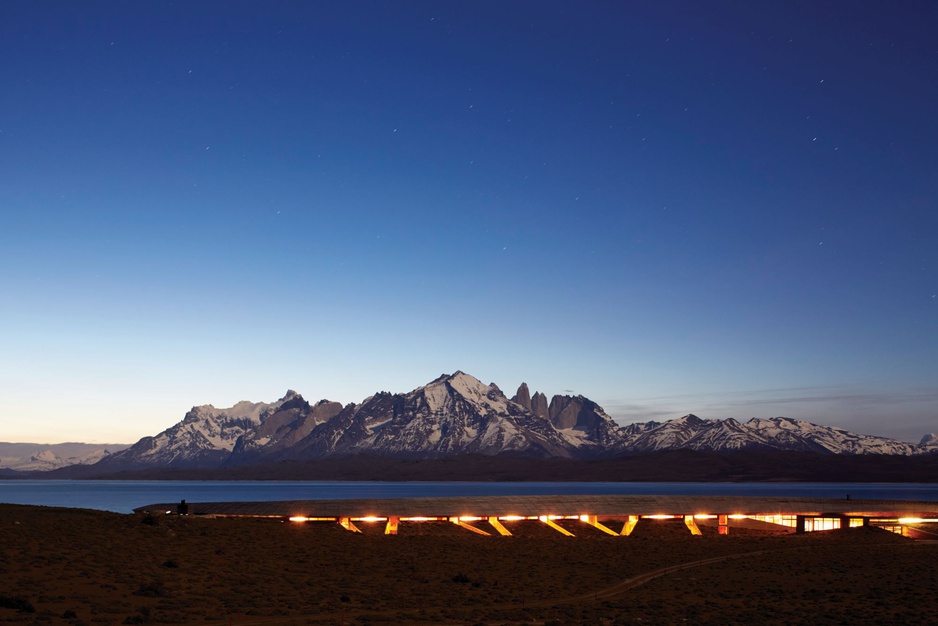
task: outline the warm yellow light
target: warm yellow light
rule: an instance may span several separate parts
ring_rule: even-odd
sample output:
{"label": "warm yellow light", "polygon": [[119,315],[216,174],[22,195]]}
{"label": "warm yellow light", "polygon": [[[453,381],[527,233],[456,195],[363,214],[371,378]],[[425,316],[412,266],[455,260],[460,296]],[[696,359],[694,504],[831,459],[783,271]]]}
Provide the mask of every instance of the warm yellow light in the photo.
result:
{"label": "warm yellow light", "polygon": [[295,522],[299,523],[311,521],[308,517],[304,516],[292,516],[288,518],[290,522]]}
{"label": "warm yellow light", "polygon": [[696,519],[713,519],[717,518],[717,515],[705,514],[695,514],[693,517]]}
{"label": "warm yellow light", "polygon": [[399,519],[402,521],[419,522],[436,521],[439,519],[435,517],[403,517]]}
{"label": "warm yellow light", "polygon": [[464,522],[477,521],[481,521],[483,518],[475,516],[460,516],[458,520]]}
{"label": "warm yellow light", "polygon": [[512,515],[502,516],[498,517],[499,520],[506,521],[520,521],[528,519],[524,516]]}
{"label": "warm yellow light", "polygon": [[669,519],[675,519],[676,516],[672,515],[660,514],[653,515],[646,515],[640,516],[644,519],[662,520]]}
{"label": "warm yellow light", "polygon": [[590,516],[585,514],[581,514],[579,517],[579,520],[584,522],[588,522],[590,518]]}
{"label": "warm yellow light", "polygon": [[743,514],[732,514],[727,516],[729,519],[738,520],[747,519],[747,516]]}
{"label": "warm yellow light", "polygon": [[358,518],[353,518],[352,521],[358,521],[371,523],[373,522],[386,521],[387,518],[383,517],[369,516]]}
{"label": "warm yellow light", "polygon": [[899,518],[898,522],[901,524],[916,524],[925,522],[926,520],[922,518],[910,517],[902,517],[904,518]]}

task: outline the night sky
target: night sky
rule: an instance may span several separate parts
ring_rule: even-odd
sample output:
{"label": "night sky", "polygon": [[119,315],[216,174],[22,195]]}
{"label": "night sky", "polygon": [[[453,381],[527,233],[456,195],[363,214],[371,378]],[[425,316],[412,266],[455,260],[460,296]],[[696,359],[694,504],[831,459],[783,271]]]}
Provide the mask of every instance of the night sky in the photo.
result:
{"label": "night sky", "polygon": [[311,400],[357,402],[378,391],[405,392],[459,368],[512,394],[521,381],[548,394],[575,392],[597,401],[620,423],[674,418],[690,412],[706,418],[785,416],[913,441],[938,427],[938,5],[928,0],[877,1],[393,2],[96,2],[4,0],[0,16],[0,441],[132,441],[175,424],[192,405],[276,400],[292,387]]}

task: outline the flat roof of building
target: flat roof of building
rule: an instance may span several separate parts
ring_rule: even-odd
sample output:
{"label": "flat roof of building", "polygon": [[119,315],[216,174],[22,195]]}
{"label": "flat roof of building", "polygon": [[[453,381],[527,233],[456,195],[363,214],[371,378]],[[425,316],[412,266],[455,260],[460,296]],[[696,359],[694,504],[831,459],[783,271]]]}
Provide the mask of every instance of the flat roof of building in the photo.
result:
{"label": "flat roof of building", "polygon": [[[558,495],[554,496],[520,496],[306,500],[252,502],[188,502],[188,514],[195,515],[261,517],[279,517],[302,516],[330,518],[378,516],[410,517],[579,515],[584,514],[608,516],[671,514],[676,515],[709,514],[793,514],[818,516],[828,514],[858,517],[893,517],[910,515],[938,517],[938,502],[882,500],[795,498],[783,497],[604,495]],[[135,508],[135,512],[176,512],[179,502],[151,504]]]}

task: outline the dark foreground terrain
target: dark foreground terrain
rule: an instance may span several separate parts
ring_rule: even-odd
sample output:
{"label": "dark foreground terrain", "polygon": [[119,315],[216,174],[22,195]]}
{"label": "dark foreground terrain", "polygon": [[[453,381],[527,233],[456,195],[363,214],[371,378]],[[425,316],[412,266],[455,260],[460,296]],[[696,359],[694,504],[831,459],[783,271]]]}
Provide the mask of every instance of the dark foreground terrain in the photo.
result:
{"label": "dark foreground terrain", "polygon": [[360,536],[328,523],[294,524],[273,520],[148,517],[79,510],[0,505],[0,624],[122,624],[126,623],[245,624],[519,624],[524,623],[605,624],[889,624],[934,623],[938,610],[938,544],[916,542],[878,529],[862,528],[797,536],[755,529],[732,528],[730,536],[718,536],[714,528],[704,527],[704,537],[691,537],[681,523],[641,521],[631,537],[609,537],[579,522],[565,522],[578,536],[565,537],[537,522],[509,523],[516,537],[482,537],[445,522],[402,524],[398,537],[382,536],[380,525],[365,526]]}

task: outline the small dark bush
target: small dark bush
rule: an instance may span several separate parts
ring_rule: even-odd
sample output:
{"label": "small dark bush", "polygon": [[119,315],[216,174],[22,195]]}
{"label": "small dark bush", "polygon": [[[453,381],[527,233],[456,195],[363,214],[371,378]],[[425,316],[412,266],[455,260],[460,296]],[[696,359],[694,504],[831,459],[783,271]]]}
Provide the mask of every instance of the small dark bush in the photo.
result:
{"label": "small dark bush", "polygon": [[34,613],[36,610],[34,606],[25,598],[21,596],[10,596],[0,595],[0,607],[7,608],[12,608],[24,613]]}
{"label": "small dark bush", "polygon": [[340,596],[340,601],[344,603],[347,603],[351,601],[351,598],[346,594],[344,594]]}
{"label": "small dark bush", "polygon": [[132,594],[134,595],[146,597],[164,597],[168,595],[168,593],[162,581],[156,581],[152,583],[142,585]]}
{"label": "small dark bush", "polygon": [[162,563],[162,567],[169,568],[178,568],[179,566],[177,562],[174,560],[170,559]]}
{"label": "small dark bush", "polygon": [[62,617],[64,619],[76,619],[77,617],[77,613],[73,610],[70,609],[63,612]]}
{"label": "small dark bush", "polygon": [[141,519],[141,523],[146,525],[153,526],[157,525],[157,518],[150,514],[145,514]]}
{"label": "small dark bush", "polygon": [[128,616],[123,622],[123,624],[139,624],[148,623],[150,620],[151,607],[147,606],[143,606],[138,608],[139,615]]}
{"label": "small dark bush", "polygon": [[452,577],[452,582],[457,583],[463,584],[470,583],[469,577],[463,573],[460,573]]}

